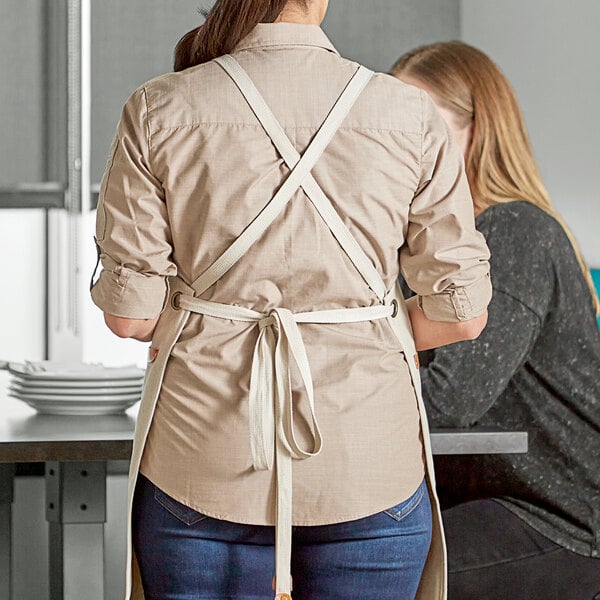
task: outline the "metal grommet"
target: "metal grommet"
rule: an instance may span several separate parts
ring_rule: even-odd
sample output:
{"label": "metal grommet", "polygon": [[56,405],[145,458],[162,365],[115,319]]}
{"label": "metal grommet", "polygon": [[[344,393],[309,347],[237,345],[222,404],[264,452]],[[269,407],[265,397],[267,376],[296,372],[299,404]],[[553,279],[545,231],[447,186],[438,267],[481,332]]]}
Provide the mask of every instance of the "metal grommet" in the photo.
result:
{"label": "metal grommet", "polygon": [[397,300],[392,298],[391,305],[393,307],[393,311],[391,315],[392,318],[395,318],[397,316],[399,309],[399,305]]}
{"label": "metal grommet", "polygon": [[173,309],[178,310],[182,309],[179,303],[179,298],[182,294],[182,292],[178,291],[176,291],[171,297],[171,302],[170,302]]}

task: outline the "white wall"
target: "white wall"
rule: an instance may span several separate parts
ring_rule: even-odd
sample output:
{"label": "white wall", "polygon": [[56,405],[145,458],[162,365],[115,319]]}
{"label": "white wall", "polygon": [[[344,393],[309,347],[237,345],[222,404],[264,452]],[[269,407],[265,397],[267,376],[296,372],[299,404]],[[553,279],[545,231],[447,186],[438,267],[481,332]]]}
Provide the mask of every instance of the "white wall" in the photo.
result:
{"label": "white wall", "polygon": [[43,210],[7,210],[0,210],[0,268],[2,275],[0,286],[0,360],[21,361],[25,359],[40,360],[44,355],[45,271],[45,230]]}
{"label": "white wall", "polygon": [[600,20],[600,2],[596,0],[574,0],[570,2],[559,0],[461,0],[461,23],[462,39],[486,52],[500,67],[514,86],[523,108],[530,135],[543,177],[555,204],[573,230],[591,267],[600,268],[600,38],[597,31]]}
{"label": "white wall", "polygon": [[[44,301],[45,241],[43,212],[36,210],[1,210],[0,215],[0,266],[2,270],[2,282],[0,288],[0,360],[21,361],[25,359],[40,360],[44,353]],[[15,489],[15,507],[23,507],[24,513],[13,514],[13,526],[17,537],[36,540],[35,560],[31,562],[31,555],[26,544],[14,543],[13,548],[13,564],[28,565],[14,573],[16,590],[23,579],[28,580],[28,595],[14,596],[27,600],[44,597],[47,587],[45,568],[47,555],[46,548],[46,528],[43,520],[44,502],[26,502],[31,498],[40,498],[38,488],[43,490],[43,479],[33,483],[38,489],[31,488],[31,478],[24,478]],[[6,371],[0,371],[0,402],[5,391],[8,379]],[[39,523],[39,529],[32,528]]]}

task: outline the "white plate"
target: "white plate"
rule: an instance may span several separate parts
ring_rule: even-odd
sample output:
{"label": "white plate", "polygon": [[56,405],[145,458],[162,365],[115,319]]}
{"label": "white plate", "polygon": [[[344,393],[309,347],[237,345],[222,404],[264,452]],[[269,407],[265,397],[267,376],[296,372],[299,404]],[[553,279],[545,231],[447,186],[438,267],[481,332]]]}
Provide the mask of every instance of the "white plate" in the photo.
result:
{"label": "white plate", "polygon": [[52,395],[24,392],[22,392],[9,388],[9,395],[22,400],[32,400],[38,402],[65,402],[90,403],[115,402],[131,400],[135,402],[141,398],[141,391],[133,393],[121,394],[95,395],[75,395],[71,394],[67,395]]}
{"label": "white plate", "polygon": [[23,387],[45,389],[59,388],[63,389],[72,388],[84,390],[104,389],[123,388],[138,388],[142,386],[143,378],[139,378],[128,380],[92,380],[88,381],[74,380],[76,381],[49,379],[27,378],[17,375],[11,375],[11,384],[18,385]]}
{"label": "white plate", "polygon": [[53,402],[38,402],[34,400],[22,400],[41,414],[71,416],[92,416],[115,415],[123,413],[137,402],[137,400],[117,401],[113,402],[95,403],[79,403],[52,401]]}
{"label": "white plate", "polygon": [[75,381],[79,382],[84,381],[88,382],[93,381],[103,382],[108,381],[124,380],[138,382],[144,377],[144,370],[133,366],[125,367],[102,367],[98,365],[82,365],[64,366],[42,361],[41,363],[37,363],[43,370],[32,372],[27,365],[16,363],[9,363],[8,368],[9,372],[23,379],[30,381],[43,381],[47,380],[56,381]]}
{"label": "white plate", "polygon": [[33,383],[13,381],[9,387],[17,393],[29,393],[52,396],[57,394],[64,395],[89,395],[93,396],[100,395],[125,394],[141,393],[142,388],[141,384],[137,384],[129,386],[119,386],[107,387],[91,386],[87,387],[80,385],[59,387],[56,385],[49,386],[45,382]]}

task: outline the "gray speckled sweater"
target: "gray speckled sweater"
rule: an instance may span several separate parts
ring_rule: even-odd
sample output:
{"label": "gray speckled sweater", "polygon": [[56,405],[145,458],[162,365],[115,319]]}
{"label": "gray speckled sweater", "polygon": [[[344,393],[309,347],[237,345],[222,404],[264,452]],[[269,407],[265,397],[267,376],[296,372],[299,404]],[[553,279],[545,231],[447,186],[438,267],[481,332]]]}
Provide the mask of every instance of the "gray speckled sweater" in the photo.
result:
{"label": "gray speckled sweater", "polygon": [[526,454],[484,455],[439,461],[438,476],[441,491],[455,502],[484,497],[500,498],[503,504],[535,529],[563,547],[587,556],[600,557],[600,336],[589,293],[569,241],[560,225],[544,212],[527,202],[517,201],[488,208],[477,219],[477,227],[485,237],[491,252],[491,275],[494,292],[487,327],[477,340],[443,347],[424,356],[422,372],[424,396],[431,424],[435,426],[466,426],[474,424],[529,431],[529,450]]}

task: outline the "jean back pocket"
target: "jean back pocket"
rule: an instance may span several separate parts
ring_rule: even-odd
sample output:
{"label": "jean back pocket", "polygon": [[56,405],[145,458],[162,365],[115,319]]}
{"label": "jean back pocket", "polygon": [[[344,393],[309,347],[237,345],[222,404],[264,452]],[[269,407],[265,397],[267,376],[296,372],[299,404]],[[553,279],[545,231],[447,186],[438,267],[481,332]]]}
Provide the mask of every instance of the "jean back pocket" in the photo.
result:
{"label": "jean back pocket", "polygon": [[426,491],[426,483],[424,479],[415,492],[407,499],[399,504],[384,511],[383,512],[397,521],[400,521],[409,515],[412,511],[418,507]]}
{"label": "jean back pocket", "polygon": [[155,486],[154,497],[159,504],[180,521],[187,525],[193,525],[207,518],[207,516],[181,503],[165,493],[158,487]]}

